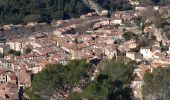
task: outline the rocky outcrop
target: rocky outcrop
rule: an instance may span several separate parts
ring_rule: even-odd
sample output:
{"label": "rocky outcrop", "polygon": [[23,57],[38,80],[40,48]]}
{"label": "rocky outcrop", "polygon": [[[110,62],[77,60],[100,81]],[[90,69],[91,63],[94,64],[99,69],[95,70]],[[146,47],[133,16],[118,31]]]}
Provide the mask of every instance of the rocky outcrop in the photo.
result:
{"label": "rocky outcrop", "polygon": [[90,10],[93,10],[99,14],[101,14],[102,8],[96,3],[92,0],[84,0],[82,1],[92,9]]}

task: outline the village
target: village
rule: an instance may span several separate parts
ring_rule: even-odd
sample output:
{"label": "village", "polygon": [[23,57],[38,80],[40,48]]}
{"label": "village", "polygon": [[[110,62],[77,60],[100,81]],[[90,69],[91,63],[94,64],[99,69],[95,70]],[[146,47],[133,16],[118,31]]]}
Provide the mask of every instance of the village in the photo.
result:
{"label": "village", "polygon": [[[19,98],[18,92],[19,92],[21,88],[27,88],[31,86],[31,75],[39,72],[46,68],[48,64],[60,63],[64,65],[70,61],[76,59],[86,59],[88,62],[94,59],[105,59],[114,60],[121,55],[127,59],[133,62],[136,67],[134,73],[134,77],[131,82],[131,86],[133,90],[135,98],[142,99],[142,91],[143,79],[145,72],[152,72],[152,70],[158,67],[168,67],[170,64],[170,40],[166,36],[165,31],[161,28],[157,28],[154,23],[154,19],[152,16],[148,16],[143,22],[141,20],[145,11],[149,8],[141,7],[136,6],[135,10],[125,11],[118,11],[114,12],[108,17],[96,17],[99,19],[93,19],[92,23],[94,23],[91,28],[90,26],[86,29],[82,28],[84,23],[75,23],[68,20],[59,20],[54,23],[58,25],[56,26],[61,26],[52,31],[48,32],[35,32],[28,36],[22,37],[23,38],[8,39],[0,44],[0,51],[1,55],[0,62],[0,99],[2,100],[7,98],[11,100],[18,100]],[[161,17],[165,19],[168,24],[167,25],[170,24],[170,10],[166,7],[161,7],[157,6],[148,9],[152,9],[156,13],[161,13]],[[92,18],[93,16],[97,16],[96,13],[88,13],[90,14],[80,16],[80,19]],[[138,2],[130,1],[134,5],[138,5]],[[91,79],[95,78],[97,71],[94,71],[94,75]],[[103,11],[103,15],[106,15],[107,11]],[[162,13],[165,9],[168,13]],[[130,35],[133,34],[133,36]]]}

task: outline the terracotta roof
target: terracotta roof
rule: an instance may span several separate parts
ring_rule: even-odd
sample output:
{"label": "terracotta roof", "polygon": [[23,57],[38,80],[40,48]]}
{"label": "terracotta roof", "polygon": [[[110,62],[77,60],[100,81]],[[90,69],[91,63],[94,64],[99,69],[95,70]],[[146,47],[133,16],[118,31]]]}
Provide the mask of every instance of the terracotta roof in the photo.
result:
{"label": "terracotta roof", "polygon": [[7,83],[6,87],[9,88],[17,88],[17,84],[15,84],[10,82],[8,83]]}
{"label": "terracotta roof", "polygon": [[29,72],[27,72],[23,70],[21,71],[20,71],[18,76],[19,82],[20,83],[28,84],[28,86],[31,82],[30,77],[28,73]]}
{"label": "terracotta roof", "polygon": [[18,93],[14,94],[8,94],[10,100],[19,100]]}
{"label": "terracotta roof", "polygon": [[24,58],[34,57],[34,54],[30,53],[28,54],[24,54],[20,56]]}
{"label": "terracotta roof", "polygon": [[10,75],[10,79],[13,80],[17,80],[17,76],[13,74],[14,75]]}
{"label": "terracotta roof", "polygon": [[4,70],[0,70],[0,75],[5,74],[5,71]]}

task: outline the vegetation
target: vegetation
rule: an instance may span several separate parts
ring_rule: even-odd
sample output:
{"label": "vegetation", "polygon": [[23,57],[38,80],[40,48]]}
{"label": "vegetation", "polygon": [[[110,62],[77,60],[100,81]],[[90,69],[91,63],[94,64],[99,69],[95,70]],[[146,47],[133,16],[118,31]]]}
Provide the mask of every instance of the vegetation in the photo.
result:
{"label": "vegetation", "polygon": [[124,32],[123,37],[126,41],[136,37],[136,34],[132,32]]}
{"label": "vegetation", "polygon": [[132,7],[128,2],[127,0],[93,0],[95,1],[101,6],[103,6],[101,7],[112,11],[117,10],[131,10],[132,8]]}
{"label": "vegetation", "polygon": [[[15,24],[32,22],[36,21],[37,22],[44,22],[51,23],[52,20],[59,19],[68,19],[72,17],[78,17],[82,14],[84,14],[92,11],[88,5],[84,4],[82,0],[11,0],[0,0],[0,23],[1,25],[6,24],[11,24],[11,23]],[[133,8],[132,7],[128,2],[128,0],[94,0],[97,4],[103,8],[111,11],[118,10],[130,10]],[[141,3],[144,5],[154,5],[152,4],[158,5],[162,5],[169,4],[170,2],[169,0],[141,0]]]}
{"label": "vegetation", "polygon": [[156,16],[155,23],[156,28],[163,28],[163,27],[166,22],[164,19],[159,16],[157,18]]}
{"label": "vegetation", "polygon": [[51,97],[55,95],[54,94],[62,92],[60,91],[66,92],[70,91],[77,82],[82,78],[88,77],[88,75],[86,75],[86,70],[88,70],[90,66],[91,65],[87,64],[85,60],[74,60],[76,61],[71,61],[70,63],[66,65],[56,64],[52,65],[48,65],[48,68],[43,70],[43,71],[39,73],[34,76],[31,85],[31,91],[29,90],[26,91],[29,96],[31,100],[34,100],[34,98],[39,97],[41,97],[38,99],[35,100],[41,100],[43,99],[39,99],[42,98],[46,99]]}
{"label": "vegetation", "polygon": [[[72,17],[78,17],[82,14],[84,14],[92,11],[89,6],[84,4],[82,0],[11,0],[0,0],[0,24],[11,24],[11,23],[15,24],[32,22],[36,21],[39,22],[43,22],[52,23],[50,22],[54,19],[68,19]],[[114,10],[118,9],[119,10],[126,10],[131,9],[131,7],[126,0],[94,0],[95,2],[104,8]]]}
{"label": "vegetation", "polygon": [[170,4],[170,1],[168,0],[140,0],[140,2],[144,5],[165,5]]}
{"label": "vegetation", "polygon": [[169,88],[170,82],[170,68],[158,68],[152,71],[154,72],[151,73],[146,73],[144,77],[144,79],[145,85],[144,83],[142,94],[143,92],[143,100],[170,100],[170,86]]}
{"label": "vegetation", "polygon": [[[81,99],[86,98],[93,100],[125,100],[123,99],[130,100],[133,96],[132,91],[130,87],[129,86],[130,80],[133,73],[133,68],[131,65],[127,65],[123,63],[120,61],[104,61],[100,67],[103,66],[104,70],[101,70],[101,72],[99,76],[95,79],[95,81],[90,82],[89,80],[90,78],[87,73],[89,73],[89,69],[93,67],[91,66],[84,61],[86,60],[75,60],[70,62],[70,63],[66,65],[56,64],[52,65],[48,65],[48,68],[44,69],[43,71],[39,73],[34,76],[32,81],[31,88],[25,90],[26,94],[31,98],[28,100],[41,100],[46,99],[52,97],[57,93],[59,93],[62,91],[71,93],[68,99],[71,100],[77,100]],[[87,85],[83,88],[83,92],[81,93],[76,93],[71,91],[73,87],[77,85],[81,79],[86,79]]]}
{"label": "vegetation", "polygon": [[20,56],[21,54],[21,52],[20,51],[16,51],[12,49],[9,51],[9,54],[14,54],[12,55]]}
{"label": "vegetation", "polygon": [[84,98],[84,99],[93,100],[131,100],[133,96],[132,91],[128,84],[130,83],[130,80],[133,72],[133,68],[131,65],[127,65],[119,61],[105,61],[101,66],[105,67],[104,68],[94,82],[89,83],[89,85],[85,88],[84,89],[82,93],[73,93],[69,96],[69,100],[80,100]]}
{"label": "vegetation", "polygon": [[7,24],[14,23],[12,24],[25,23],[35,21],[42,22],[46,22],[50,23],[52,20],[53,19],[66,19],[72,17],[77,17],[82,14],[91,11],[81,0],[11,0],[0,0],[0,23],[3,24]]}
{"label": "vegetation", "polygon": [[25,52],[27,54],[31,53],[32,49],[31,48],[27,48]]}

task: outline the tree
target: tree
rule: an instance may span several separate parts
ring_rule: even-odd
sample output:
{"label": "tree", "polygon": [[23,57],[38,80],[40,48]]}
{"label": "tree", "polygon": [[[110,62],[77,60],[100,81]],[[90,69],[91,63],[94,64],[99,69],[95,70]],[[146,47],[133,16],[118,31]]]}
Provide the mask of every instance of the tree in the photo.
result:
{"label": "tree", "polygon": [[160,2],[160,0],[150,0],[156,5],[158,5]]}
{"label": "tree", "polygon": [[[31,84],[31,88],[28,90],[26,91],[28,92],[27,95],[31,98],[35,98],[34,96],[38,95],[39,97],[44,99],[48,99],[52,97],[54,97],[55,94],[60,93],[58,94],[66,93],[72,90],[73,86],[78,83],[81,78],[84,78],[84,76],[86,73],[86,72],[90,67],[90,65],[84,60],[75,60],[73,61],[72,61],[66,65],[56,64],[52,65],[48,65],[46,69],[45,69],[41,72],[35,75],[34,76]],[[86,75],[85,77],[87,77]]]}
{"label": "tree", "polygon": [[133,37],[134,39],[136,35],[132,32],[124,32],[123,35],[123,37],[126,41],[132,39]]}
{"label": "tree", "polygon": [[10,51],[9,49],[9,54],[14,54],[15,50],[11,49]]}
{"label": "tree", "polygon": [[[11,24],[26,23],[34,21],[39,22],[43,22],[52,23],[50,22],[54,19],[61,19],[66,17],[69,18],[65,15],[69,15],[70,19],[72,17],[78,17],[82,14],[91,12],[90,8],[86,5],[84,4],[82,0],[11,0],[0,0],[1,4],[0,2],[0,24]],[[65,13],[66,12],[68,13]]]}
{"label": "tree", "polygon": [[156,16],[155,23],[156,28],[163,28],[164,24],[165,24],[165,20],[159,16],[157,18]]}
{"label": "tree", "polygon": [[21,52],[20,51],[16,51],[15,50],[14,55],[19,56],[21,55]]}
{"label": "tree", "polygon": [[158,67],[160,68],[154,69],[152,73],[146,73],[144,76],[144,81],[145,85],[144,83],[142,93],[143,97],[143,100],[170,100],[170,86],[169,88],[170,80],[170,69],[169,67],[165,68],[164,68]]}
{"label": "tree", "polygon": [[163,6],[168,5],[170,4],[170,1],[168,0],[140,0],[140,2],[143,6],[147,6],[150,5],[148,6],[153,5],[159,5]]}
{"label": "tree", "polygon": [[21,54],[21,52],[20,51],[16,51],[12,49],[10,51],[9,49],[9,54],[14,54],[12,55],[20,56]]}
{"label": "tree", "polygon": [[94,100],[131,100],[133,96],[132,89],[127,85],[130,83],[131,77],[133,74],[133,66],[132,66],[129,64],[127,65],[120,61],[111,61],[105,60],[107,61],[103,61],[101,65],[99,67],[101,66],[103,70],[101,70],[101,72],[99,76],[92,82],[88,83],[90,84],[86,86],[88,87],[85,87],[82,93],[72,93],[69,97],[68,99],[71,100],[87,99]]}
{"label": "tree", "polygon": [[27,54],[31,53],[32,49],[31,48],[27,48],[25,52]]}

